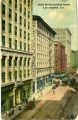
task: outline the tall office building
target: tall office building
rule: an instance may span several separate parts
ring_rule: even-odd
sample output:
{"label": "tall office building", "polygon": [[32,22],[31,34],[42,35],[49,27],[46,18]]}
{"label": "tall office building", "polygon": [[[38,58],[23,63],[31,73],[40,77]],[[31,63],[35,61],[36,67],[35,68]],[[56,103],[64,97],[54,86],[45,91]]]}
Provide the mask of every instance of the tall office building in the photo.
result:
{"label": "tall office building", "polygon": [[1,3],[1,104],[2,112],[9,110],[9,109],[18,104],[26,98],[30,97],[31,93],[31,85],[32,79],[31,70],[32,54],[33,56],[32,49],[32,0],[2,0]]}
{"label": "tall office building", "polygon": [[33,80],[34,78],[33,83],[33,93],[37,94],[40,90],[42,90],[46,87],[52,84],[52,73],[54,73],[54,45],[53,40],[54,36],[56,33],[43,19],[39,16],[33,16],[33,48],[34,52],[33,61]]}
{"label": "tall office building", "polygon": [[71,33],[68,28],[54,28],[54,29],[57,34],[56,33],[54,41],[60,41],[65,47],[65,52],[67,56],[67,70],[71,69],[70,68],[70,58],[71,44]]}

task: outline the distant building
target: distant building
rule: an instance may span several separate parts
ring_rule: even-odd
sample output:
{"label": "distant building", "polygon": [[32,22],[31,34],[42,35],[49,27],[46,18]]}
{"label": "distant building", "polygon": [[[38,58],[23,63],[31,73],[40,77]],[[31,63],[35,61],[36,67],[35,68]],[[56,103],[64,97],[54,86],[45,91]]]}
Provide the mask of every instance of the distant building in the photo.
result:
{"label": "distant building", "polygon": [[54,46],[53,42],[54,36],[56,33],[41,17],[37,16],[33,16],[33,48],[34,52],[33,61],[33,69],[34,67],[33,71],[34,69],[33,74],[34,72],[33,76],[34,80],[33,85],[33,94],[34,92],[36,93],[41,90],[45,88],[47,86],[52,84],[52,73],[54,73]]}
{"label": "distant building", "polygon": [[68,28],[54,28],[55,32],[57,33],[54,38],[54,41],[60,41],[65,47],[65,52],[67,56],[67,69],[70,69],[70,59],[71,45],[71,34]]}
{"label": "distant building", "polygon": [[71,50],[71,68],[78,68],[78,51]]}
{"label": "distant building", "polygon": [[26,98],[29,98],[31,94],[31,90],[32,78],[31,70],[32,70],[31,66],[33,53],[32,50],[32,0],[1,0],[1,112],[5,112],[13,107],[14,107]]}
{"label": "distant building", "polygon": [[60,72],[66,71],[67,67],[67,60],[65,52],[65,47],[62,43],[57,41],[56,43],[55,41],[54,48],[54,58],[55,72],[57,71]]}

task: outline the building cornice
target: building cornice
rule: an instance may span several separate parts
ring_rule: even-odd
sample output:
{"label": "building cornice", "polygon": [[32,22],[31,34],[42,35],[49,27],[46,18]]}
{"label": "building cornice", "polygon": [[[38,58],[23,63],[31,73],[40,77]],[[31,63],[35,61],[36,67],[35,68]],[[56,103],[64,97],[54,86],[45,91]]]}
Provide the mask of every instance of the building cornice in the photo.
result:
{"label": "building cornice", "polygon": [[33,32],[43,36],[44,37],[52,41],[53,42],[55,41],[49,38],[51,37],[44,35],[41,31],[37,30],[34,30]]}
{"label": "building cornice", "polygon": [[6,48],[7,47],[3,48],[5,47],[1,47],[1,51],[9,52],[14,53],[22,54],[33,55],[33,52],[26,52],[18,50]]}
{"label": "building cornice", "polygon": [[6,83],[1,85],[1,88],[13,85],[16,83],[14,82],[9,82],[11,83]]}
{"label": "building cornice", "polygon": [[56,33],[44,20],[39,16],[33,15],[33,20],[41,21],[44,26],[51,32],[55,35]]}

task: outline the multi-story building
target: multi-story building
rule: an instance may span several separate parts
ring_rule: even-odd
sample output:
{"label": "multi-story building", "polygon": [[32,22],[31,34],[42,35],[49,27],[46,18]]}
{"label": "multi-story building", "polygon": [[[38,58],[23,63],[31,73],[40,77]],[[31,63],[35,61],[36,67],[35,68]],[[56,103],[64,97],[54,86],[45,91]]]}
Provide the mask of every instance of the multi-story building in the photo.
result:
{"label": "multi-story building", "polygon": [[31,69],[32,55],[33,55],[32,51],[31,47],[32,49],[32,0],[2,0],[1,3],[1,83],[1,104],[2,112],[9,110],[9,109],[17,104],[18,104],[24,99],[29,97],[31,93],[31,84],[32,80]]}
{"label": "multi-story building", "polygon": [[71,50],[71,68],[78,68],[78,51]]}
{"label": "multi-story building", "polygon": [[35,93],[35,94],[46,87],[47,86],[52,84],[52,73],[54,73],[54,52],[53,48],[54,50],[54,45],[53,40],[54,36],[56,33],[43,19],[39,16],[33,16],[33,48],[34,52],[33,61],[33,80],[34,78],[33,83],[33,93]]}
{"label": "multi-story building", "polygon": [[68,28],[54,28],[54,29],[57,34],[56,33],[54,41],[60,41],[65,47],[65,52],[67,56],[67,70],[71,69],[70,68],[70,58],[71,44],[71,33]]}
{"label": "multi-story building", "polygon": [[65,46],[60,42],[56,41],[54,44],[54,67],[55,65],[54,69],[55,67],[55,72],[61,72],[66,71],[67,67],[67,61],[65,51]]}

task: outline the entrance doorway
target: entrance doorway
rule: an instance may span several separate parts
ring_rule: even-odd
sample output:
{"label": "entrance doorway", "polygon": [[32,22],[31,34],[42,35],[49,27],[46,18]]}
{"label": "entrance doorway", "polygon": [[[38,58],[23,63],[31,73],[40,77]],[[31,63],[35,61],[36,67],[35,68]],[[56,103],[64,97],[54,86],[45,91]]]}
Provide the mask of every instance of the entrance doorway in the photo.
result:
{"label": "entrance doorway", "polygon": [[17,88],[15,91],[15,103],[16,105],[20,104],[20,88]]}

